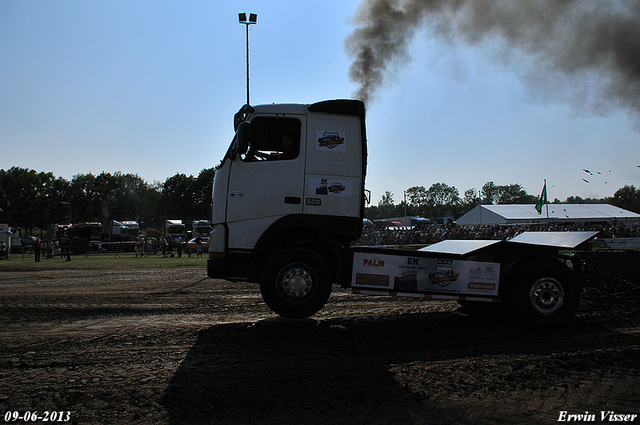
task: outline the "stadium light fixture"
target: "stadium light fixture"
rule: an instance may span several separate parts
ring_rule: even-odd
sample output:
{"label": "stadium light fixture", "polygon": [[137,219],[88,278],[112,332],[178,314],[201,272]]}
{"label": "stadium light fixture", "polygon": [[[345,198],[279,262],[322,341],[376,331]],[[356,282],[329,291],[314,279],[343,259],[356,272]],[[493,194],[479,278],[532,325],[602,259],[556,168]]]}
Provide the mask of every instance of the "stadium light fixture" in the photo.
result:
{"label": "stadium light fixture", "polygon": [[238,16],[240,24],[245,25],[246,35],[246,72],[247,82],[246,86],[247,94],[247,99],[246,104],[250,106],[249,74],[249,26],[257,23],[257,14],[253,13],[249,13],[249,19],[247,20],[247,13],[239,13]]}

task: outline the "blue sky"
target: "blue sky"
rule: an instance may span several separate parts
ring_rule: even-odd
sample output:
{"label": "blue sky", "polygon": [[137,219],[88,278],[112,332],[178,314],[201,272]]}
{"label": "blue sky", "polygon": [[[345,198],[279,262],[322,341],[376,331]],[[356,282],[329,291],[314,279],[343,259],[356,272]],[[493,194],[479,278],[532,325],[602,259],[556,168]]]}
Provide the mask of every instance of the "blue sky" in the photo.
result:
{"label": "blue sky", "polygon": [[[134,173],[151,183],[181,173],[197,175],[201,169],[212,167],[223,156],[233,136],[232,116],[246,100],[245,28],[238,23],[237,12],[258,13],[258,23],[250,29],[252,104],[280,102],[308,103],[331,98],[350,98],[359,87],[347,77],[352,60],[345,51],[345,40],[357,27],[353,20],[360,2],[353,0],[303,1],[63,1],[3,0],[0,9],[0,168],[25,167],[71,179],[76,174],[110,172]],[[637,114],[612,107],[601,113],[582,106],[576,96],[549,96],[550,92],[563,92],[563,83],[552,75],[535,83],[521,77],[534,69],[526,55],[505,63],[492,55],[501,40],[491,39],[472,47],[459,43],[447,43],[422,27],[407,46],[409,60],[388,70],[384,83],[367,107],[369,158],[367,182],[374,206],[388,189],[399,203],[406,188],[443,182],[464,191],[492,181],[500,185],[519,183],[531,194],[538,195],[546,177],[550,199],[574,196],[602,198],[625,185],[640,186],[640,137]]]}

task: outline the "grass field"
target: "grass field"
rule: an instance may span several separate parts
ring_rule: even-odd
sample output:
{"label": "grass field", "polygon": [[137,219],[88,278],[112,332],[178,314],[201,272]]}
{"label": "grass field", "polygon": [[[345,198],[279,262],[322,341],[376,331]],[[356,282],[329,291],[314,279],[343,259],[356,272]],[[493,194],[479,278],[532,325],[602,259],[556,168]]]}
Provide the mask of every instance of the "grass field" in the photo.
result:
{"label": "grass field", "polygon": [[206,257],[195,258],[195,256],[189,257],[185,254],[181,257],[164,257],[160,255],[154,255],[142,257],[136,257],[134,253],[107,253],[86,255],[72,255],[69,263],[58,254],[51,259],[41,258],[40,262],[35,262],[34,253],[28,253],[23,256],[19,254],[13,254],[8,261],[4,259],[0,260],[0,272],[17,271],[57,270],[70,269],[97,269],[159,267],[189,266],[206,268]]}

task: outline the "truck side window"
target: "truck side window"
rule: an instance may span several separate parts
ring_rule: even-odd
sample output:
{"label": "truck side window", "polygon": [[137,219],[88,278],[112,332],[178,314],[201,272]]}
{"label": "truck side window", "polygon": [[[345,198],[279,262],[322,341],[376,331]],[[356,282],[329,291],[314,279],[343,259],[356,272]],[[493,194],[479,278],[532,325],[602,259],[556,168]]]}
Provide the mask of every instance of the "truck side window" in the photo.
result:
{"label": "truck side window", "polygon": [[242,161],[258,161],[289,160],[297,158],[299,154],[301,134],[301,122],[297,119],[293,118],[273,117],[256,117],[251,122],[251,146]]}

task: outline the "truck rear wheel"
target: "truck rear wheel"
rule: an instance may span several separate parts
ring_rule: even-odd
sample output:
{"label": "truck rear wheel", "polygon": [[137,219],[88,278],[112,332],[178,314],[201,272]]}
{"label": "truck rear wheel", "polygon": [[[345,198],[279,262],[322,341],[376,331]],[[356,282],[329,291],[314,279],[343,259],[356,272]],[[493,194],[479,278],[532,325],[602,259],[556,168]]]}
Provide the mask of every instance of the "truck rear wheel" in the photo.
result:
{"label": "truck rear wheel", "polygon": [[289,248],[278,252],[268,261],[263,270],[260,281],[261,293],[266,304],[277,314],[286,318],[304,318],[313,315],[323,307],[329,298],[332,287],[330,270],[323,258],[313,251],[305,248]]}
{"label": "truck rear wheel", "polygon": [[518,267],[511,279],[507,299],[508,306],[516,318],[529,328],[543,328],[560,327],[568,325],[576,312],[579,302],[579,288],[569,268],[563,264],[555,260],[540,259],[535,261],[530,261]]}

